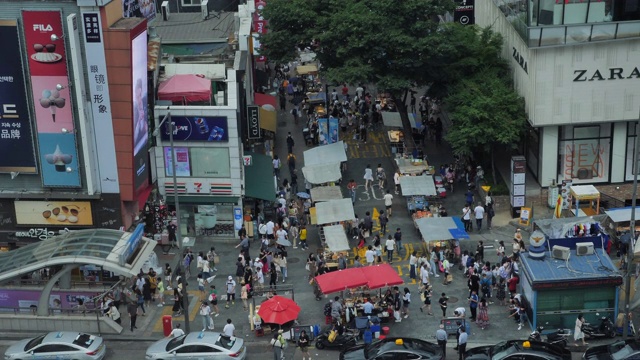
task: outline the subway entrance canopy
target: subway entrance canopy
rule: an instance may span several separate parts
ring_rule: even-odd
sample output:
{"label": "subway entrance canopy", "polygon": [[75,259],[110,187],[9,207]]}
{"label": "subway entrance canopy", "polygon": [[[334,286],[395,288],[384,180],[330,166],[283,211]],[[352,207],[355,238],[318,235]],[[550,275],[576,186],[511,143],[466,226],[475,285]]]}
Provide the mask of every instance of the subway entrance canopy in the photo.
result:
{"label": "subway entrance canopy", "polygon": [[144,225],[140,224],[133,232],[129,232],[107,229],[92,229],[72,231],[49,239],[0,254],[0,283],[40,269],[58,265],[79,265],[91,264],[124,276],[133,276],[137,274],[144,263],[154,249],[156,242],[143,237]]}

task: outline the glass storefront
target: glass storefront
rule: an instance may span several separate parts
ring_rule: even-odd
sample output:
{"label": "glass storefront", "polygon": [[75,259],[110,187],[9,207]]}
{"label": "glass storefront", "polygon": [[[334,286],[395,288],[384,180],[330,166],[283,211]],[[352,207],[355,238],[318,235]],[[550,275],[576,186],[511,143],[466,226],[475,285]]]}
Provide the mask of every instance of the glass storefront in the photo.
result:
{"label": "glass storefront", "polygon": [[537,296],[537,307],[536,312],[537,320],[537,324],[549,329],[558,328],[572,328],[574,327],[577,314],[583,312],[587,321],[595,324],[599,324],[599,316],[606,316],[612,319],[615,315],[615,287],[592,287],[586,292],[584,288],[576,289],[553,290],[545,291],[538,291]]}
{"label": "glass storefront", "polygon": [[558,182],[571,179],[574,184],[589,183],[598,183],[609,182],[610,177],[611,143],[611,124],[604,124],[592,126],[565,126],[560,128],[560,138],[558,152]]}
{"label": "glass storefront", "polygon": [[204,236],[211,237],[231,237],[235,236],[233,217],[233,204],[215,204],[211,205],[195,204],[180,204],[181,229],[183,236],[196,237]]}
{"label": "glass storefront", "polygon": [[634,176],[634,164],[633,166],[634,153],[637,151],[635,147],[635,142],[636,138],[637,130],[636,126],[637,122],[627,122],[627,137],[626,150],[625,173],[625,181],[632,181]]}

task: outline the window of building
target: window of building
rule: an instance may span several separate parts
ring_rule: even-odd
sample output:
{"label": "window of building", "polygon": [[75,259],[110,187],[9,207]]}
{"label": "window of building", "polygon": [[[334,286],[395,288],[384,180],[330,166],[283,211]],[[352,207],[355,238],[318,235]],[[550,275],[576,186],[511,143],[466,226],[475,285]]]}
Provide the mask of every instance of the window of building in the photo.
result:
{"label": "window of building", "polygon": [[182,0],[182,6],[200,6],[201,4],[201,0]]}
{"label": "window of building", "polygon": [[[227,178],[231,176],[230,171],[229,148],[218,148],[208,147],[204,148],[190,147],[175,147],[176,173],[176,177],[194,177],[217,178]],[[164,147],[164,153],[165,175],[168,177],[173,176],[173,171],[171,151],[171,147]]]}
{"label": "window of building", "polygon": [[603,124],[594,126],[567,126],[561,127],[558,154],[558,181],[567,180],[571,179],[574,184],[587,183],[608,182],[610,178],[611,138],[611,124]]}
{"label": "window of building", "polygon": [[634,155],[637,151],[635,142],[637,134],[637,122],[627,122],[627,136],[625,170],[625,181],[632,181],[634,176]]}

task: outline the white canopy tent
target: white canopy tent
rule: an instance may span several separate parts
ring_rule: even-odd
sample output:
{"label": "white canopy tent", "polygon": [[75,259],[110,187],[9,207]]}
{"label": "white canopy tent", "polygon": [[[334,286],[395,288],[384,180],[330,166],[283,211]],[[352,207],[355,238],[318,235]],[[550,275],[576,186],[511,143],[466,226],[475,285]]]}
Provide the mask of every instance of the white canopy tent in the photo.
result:
{"label": "white canopy tent", "polygon": [[452,217],[425,217],[414,220],[425,242],[445,240],[449,240],[469,238],[469,235],[464,231],[460,229]]}
{"label": "white canopy tent", "polygon": [[327,164],[340,163],[348,160],[345,149],[345,145],[343,141],[339,141],[332,144],[318,146],[303,152],[305,167]]}
{"label": "white canopy tent", "polygon": [[342,176],[340,169],[340,163],[334,163],[332,164],[327,164],[311,166],[306,166],[302,168],[302,170],[305,180],[312,184],[322,184],[330,182],[334,182],[340,180]]}
{"label": "white canopy tent", "polygon": [[[384,111],[382,113],[383,125],[391,127],[398,127],[402,128],[403,126],[401,117],[399,112],[390,112]],[[417,128],[414,114],[408,114],[409,120],[412,128]]]}
{"label": "white canopy tent", "polygon": [[342,194],[341,190],[339,186],[318,186],[320,187],[315,187],[311,189],[310,194],[311,192],[311,197],[314,202],[328,201],[333,200],[339,200],[344,198]]}
{"label": "white canopy tent", "polygon": [[437,192],[433,178],[431,175],[423,175],[419,176],[404,176],[400,177],[400,184],[403,196],[415,196],[419,195],[428,196],[437,196]]}
{"label": "white canopy tent", "polygon": [[317,224],[321,225],[323,224],[327,224],[355,219],[355,214],[352,202],[350,198],[346,198],[342,199],[316,203],[316,212]]}
{"label": "white canopy tent", "polygon": [[333,225],[329,226],[324,226],[323,229],[326,244],[330,251],[336,252],[341,251],[346,251],[350,250],[347,237],[344,229],[342,225]]}

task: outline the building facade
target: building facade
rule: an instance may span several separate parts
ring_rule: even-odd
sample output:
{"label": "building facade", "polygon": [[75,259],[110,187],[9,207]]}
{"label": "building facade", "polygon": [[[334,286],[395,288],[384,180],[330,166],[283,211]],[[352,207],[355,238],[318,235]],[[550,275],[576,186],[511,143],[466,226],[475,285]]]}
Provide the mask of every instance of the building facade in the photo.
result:
{"label": "building facade", "polygon": [[636,126],[640,113],[640,69],[638,62],[640,58],[640,5],[618,0],[538,0],[512,1],[492,0],[475,3],[475,22],[481,26],[489,26],[504,37],[503,57],[509,61],[512,69],[514,87],[525,99],[529,123],[521,151],[526,156],[529,169],[543,187],[569,179],[574,184],[618,183],[633,180]]}

